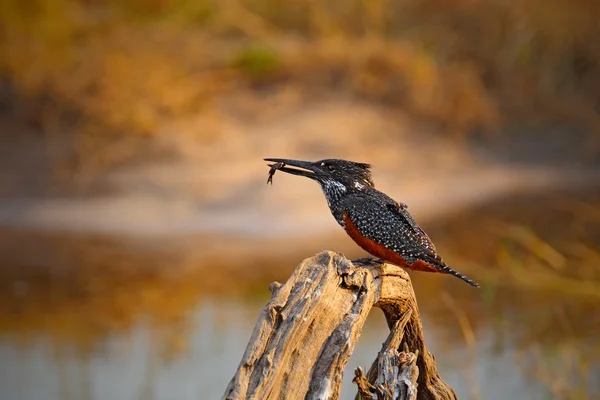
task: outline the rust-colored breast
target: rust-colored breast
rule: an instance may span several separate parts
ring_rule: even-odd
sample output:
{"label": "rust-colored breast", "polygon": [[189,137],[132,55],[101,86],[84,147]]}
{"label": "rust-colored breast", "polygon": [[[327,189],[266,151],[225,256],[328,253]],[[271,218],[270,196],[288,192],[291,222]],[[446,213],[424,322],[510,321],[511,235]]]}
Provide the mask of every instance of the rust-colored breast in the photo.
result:
{"label": "rust-colored breast", "polygon": [[401,255],[370,239],[362,235],[359,230],[349,217],[347,212],[344,210],[344,223],[346,232],[360,247],[372,255],[380,258],[386,261],[404,268],[415,270],[430,272],[440,272],[439,270],[425,262],[420,260],[409,265]]}
{"label": "rust-colored breast", "polygon": [[362,248],[369,253],[384,260],[403,267],[409,267],[402,257],[393,251],[388,249],[384,246],[362,235],[356,226],[349,217],[347,212],[344,210],[344,219],[345,229],[348,235]]}

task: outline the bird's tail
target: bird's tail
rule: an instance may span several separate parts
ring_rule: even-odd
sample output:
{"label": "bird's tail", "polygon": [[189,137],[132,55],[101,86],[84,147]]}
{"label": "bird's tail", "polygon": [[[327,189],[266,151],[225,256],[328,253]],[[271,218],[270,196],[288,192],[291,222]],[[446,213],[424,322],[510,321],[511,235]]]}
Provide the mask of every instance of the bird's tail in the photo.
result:
{"label": "bird's tail", "polygon": [[428,263],[435,268],[440,272],[450,274],[466,282],[470,285],[475,287],[479,287],[478,283],[457,271],[448,266],[440,257],[436,255],[435,257],[428,257]]}

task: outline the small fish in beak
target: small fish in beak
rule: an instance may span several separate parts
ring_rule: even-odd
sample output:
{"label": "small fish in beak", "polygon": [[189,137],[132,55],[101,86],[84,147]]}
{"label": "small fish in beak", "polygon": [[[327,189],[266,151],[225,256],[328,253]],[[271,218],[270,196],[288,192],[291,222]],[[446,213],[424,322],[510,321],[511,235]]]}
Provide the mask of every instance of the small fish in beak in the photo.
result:
{"label": "small fish in beak", "polygon": [[268,173],[268,175],[267,184],[271,183],[271,185],[273,184],[272,180],[274,175],[276,171],[282,168],[283,168],[286,164],[283,162],[280,161],[273,164],[269,165],[270,169]]}

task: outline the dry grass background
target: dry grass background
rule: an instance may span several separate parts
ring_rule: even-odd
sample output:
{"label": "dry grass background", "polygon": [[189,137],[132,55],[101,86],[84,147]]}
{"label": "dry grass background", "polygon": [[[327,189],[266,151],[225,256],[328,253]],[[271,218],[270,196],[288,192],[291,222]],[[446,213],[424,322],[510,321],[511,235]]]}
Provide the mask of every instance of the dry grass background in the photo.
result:
{"label": "dry grass background", "polygon": [[405,109],[443,124],[447,132],[464,134],[478,128],[491,129],[515,119],[527,118],[546,121],[567,120],[596,132],[600,131],[600,48],[596,45],[600,35],[600,5],[595,0],[529,0],[518,2],[467,0],[410,0],[399,2],[380,0],[327,1],[301,0],[286,2],[271,0],[125,0],[34,0],[27,2],[7,0],[0,7],[0,75],[24,108],[23,113],[46,132],[52,132],[60,122],[77,123],[81,135],[156,135],[165,125],[209,110],[220,96],[239,90],[265,91],[294,86],[304,93],[335,91]]}

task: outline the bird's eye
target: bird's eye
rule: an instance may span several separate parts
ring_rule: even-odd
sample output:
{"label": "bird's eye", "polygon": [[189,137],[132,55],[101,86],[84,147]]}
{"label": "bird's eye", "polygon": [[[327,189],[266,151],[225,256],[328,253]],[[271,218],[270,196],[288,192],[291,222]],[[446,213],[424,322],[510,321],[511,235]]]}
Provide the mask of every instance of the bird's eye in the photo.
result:
{"label": "bird's eye", "polygon": [[335,169],[333,165],[330,164],[325,167],[329,170],[327,171],[334,172],[335,170]]}

